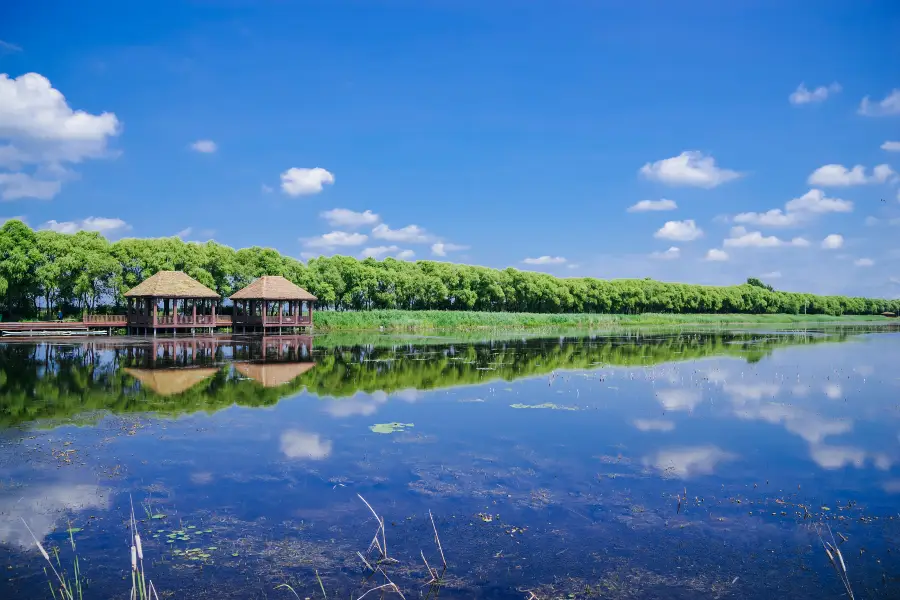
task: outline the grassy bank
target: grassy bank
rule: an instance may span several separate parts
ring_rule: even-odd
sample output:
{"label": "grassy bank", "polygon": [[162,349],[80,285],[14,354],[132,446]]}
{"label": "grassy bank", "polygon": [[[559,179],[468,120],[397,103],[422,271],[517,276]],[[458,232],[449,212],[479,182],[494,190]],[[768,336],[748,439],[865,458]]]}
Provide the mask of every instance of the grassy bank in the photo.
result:
{"label": "grassy bank", "polygon": [[635,315],[615,314],[562,314],[450,311],[373,310],[356,312],[348,311],[320,311],[315,313],[314,322],[316,329],[323,332],[380,330],[389,331],[429,331],[436,330],[509,329],[556,328],[569,327],[592,328],[656,325],[687,325],[722,326],[745,325],[886,322],[892,321],[880,316],[844,316],[780,314],[683,314],[647,313]]}

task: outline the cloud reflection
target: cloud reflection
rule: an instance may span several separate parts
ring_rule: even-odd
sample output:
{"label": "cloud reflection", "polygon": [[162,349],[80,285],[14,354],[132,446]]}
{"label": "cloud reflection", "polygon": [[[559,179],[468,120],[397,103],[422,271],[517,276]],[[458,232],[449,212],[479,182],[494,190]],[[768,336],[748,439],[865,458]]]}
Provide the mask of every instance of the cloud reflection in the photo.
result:
{"label": "cloud reflection", "polygon": [[660,403],[666,410],[677,411],[691,411],[702,402],[702,396],[700,392],[696,390],[675,388],[662,390],[657,393],[657,398]]}
{"label": "cloud reflection", "polygon": [[666,475],[685,479],[700,475],[711,475],[719,463],[735,460],[736,456],[713,445],[704,446],[672,448],[660,451],[655,456],[644,458],[644,464]]}
{"label": "cloud reflection", "polygon": [[673,422],[665,420],[639,419],[635,419],[633,422],[634,427],[641,431],[646,432],[653,431],[668,432],[675,429],[675,425]]}
{"label": "cloud reflection", "polygon": [[62,524],[67,512],[91,509],[108,509],[110,505],[108,490],[92,484],[53,484],[31,486],[11,496],[0,498],[0,512],[4,517],[0,522],[0,543],[34,549],[34,543],[21,521],[26,521],[38,539],[42,540]]}
{"label": "cloud reflection", "polygon": [[329,440],[323,440],[319,434],[303,432],[295,429],[290,429],[283,432],[280,437],[280,447],[283,454],[289,458],[294,459],[301,459],[320,460],[328,457],[332,450],[332,442]]}

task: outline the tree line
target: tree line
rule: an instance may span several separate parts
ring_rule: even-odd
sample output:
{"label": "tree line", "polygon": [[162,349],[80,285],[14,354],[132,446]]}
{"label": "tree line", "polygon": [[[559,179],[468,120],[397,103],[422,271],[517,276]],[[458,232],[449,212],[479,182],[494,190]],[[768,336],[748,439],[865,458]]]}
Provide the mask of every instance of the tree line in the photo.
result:
{"label": "tree line", "polygon": [[61,310],[68,314],[122,310],[126,291],[160,270],[181,270],[226,297],[263,275],[281,275],[318,296],[318,309],[343,310],[395,309],[557,313],[801,313],[834,315],[900,312],[900,301],[777,291],[756,279],[734,286],[706,286],[633,279],[560,278],[541,273],[422,260],[410,262],[388,258],[381,261],[370,258],[360,260],[345,256],[319,257],[305,263],[269,248],[253,247],[236,250],[213,241],[203,243],[185,242],[177,238],[128,238],[111,242],[97,232],[60,233],[48,230],[35,231],[19,220],[7,221],[0,229],[0,310],[4,318],[35,318]]}

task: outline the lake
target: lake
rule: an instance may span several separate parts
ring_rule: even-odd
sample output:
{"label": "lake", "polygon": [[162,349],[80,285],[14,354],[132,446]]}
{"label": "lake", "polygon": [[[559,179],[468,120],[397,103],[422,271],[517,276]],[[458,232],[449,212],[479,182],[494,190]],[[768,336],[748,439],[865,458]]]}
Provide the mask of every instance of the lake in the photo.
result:
{"label": "lake", "polygon": [[[6,576],[0,586],[2,598],[51,598],[43,561],[23,521],[70,575],[76,554],[87,598],[127,598],[131,577],[129,521],[132,506],[142,534],[146,573],[164,598],[294,598],[286,582],[303,598],[352,598],[386,582],[380,568],[407,597],[480,598],[841,598],[845,591],[822,546],[822,539],[838,545],[856,598],[900,598],[900,334],[895,326],[796,330],[659,331],[550,335],[380,336],[119,338],[51,341],[0,341],[0,556]],[[430,568],[442,570],[442,551],[448,564],[439,589],[428,585]],[[385,521],[380,527],[365,502]]]}

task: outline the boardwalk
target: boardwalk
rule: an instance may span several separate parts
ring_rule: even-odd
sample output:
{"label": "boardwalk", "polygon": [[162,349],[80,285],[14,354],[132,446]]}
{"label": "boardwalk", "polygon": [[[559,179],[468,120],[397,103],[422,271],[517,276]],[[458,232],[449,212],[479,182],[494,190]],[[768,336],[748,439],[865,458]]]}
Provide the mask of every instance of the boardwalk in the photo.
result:
{"label": "boardwalk", "polygon": [[[126,315],[86,315],[82,321],[43,321],[21,322],[0,322],[0,334],[9,335],[18,333],[23,335],[58,332],[83,332],[109,330],[127,327]],[[214,328],[231,327],[232,323],[231,315],[216,315]],[[204,327],[209,327],[209,323],[204,323]]]}

